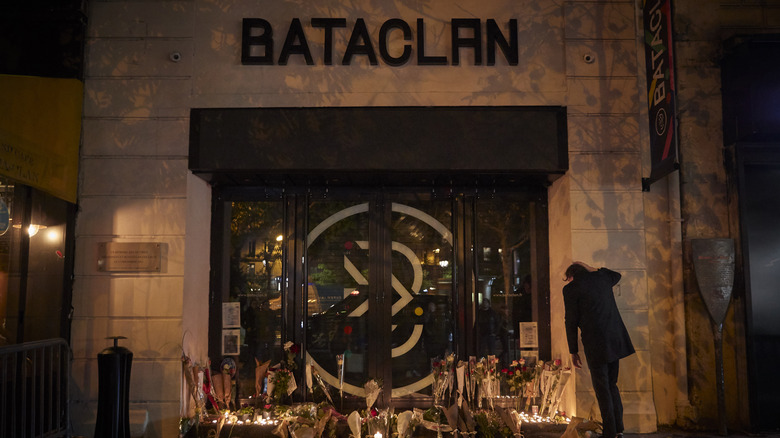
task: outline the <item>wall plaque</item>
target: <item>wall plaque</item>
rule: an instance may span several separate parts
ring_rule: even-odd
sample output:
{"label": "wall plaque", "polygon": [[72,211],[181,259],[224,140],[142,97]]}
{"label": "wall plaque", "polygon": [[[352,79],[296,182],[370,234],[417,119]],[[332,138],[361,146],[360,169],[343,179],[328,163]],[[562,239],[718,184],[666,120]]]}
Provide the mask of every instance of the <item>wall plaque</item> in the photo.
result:
{"label": "wall plaque", "polygon": [[102,242],[98,244],[98,258],[97,263],[98,271],[105,272],[161,272],[161,244],[152,242]]}

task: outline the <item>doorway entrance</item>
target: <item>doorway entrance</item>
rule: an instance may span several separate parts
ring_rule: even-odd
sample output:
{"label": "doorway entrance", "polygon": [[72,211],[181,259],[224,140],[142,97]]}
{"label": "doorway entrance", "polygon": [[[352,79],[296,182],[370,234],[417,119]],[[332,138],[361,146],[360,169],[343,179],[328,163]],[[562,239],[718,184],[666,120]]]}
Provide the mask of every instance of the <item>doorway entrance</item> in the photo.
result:
{"label": "doorway entrance", "polygon": [[[213,365],[236,367],[236,395],[239,399],[262,393],[266,385],[256,373],[258,365],[272,365],[286,359],[285,346],[295,345],[297,400],[340,399],[346,405],[364,405],[364,383],[373,378],[383,383],[380,405],[423,406],[431,404],[432,363],[451,355],[459,360],[494,355],[504,365],[522,356],[548,360],[550,355],[546,191],[542,186],[508,190],[465,188],[408,189],[292,189],[249,188],[215,189],[212,246],[212,303],[210,315],[210,355]],[[537,341],[520,347],[519,326],[534,327]],[[309,389],[304,367],[311,363],[322,384]]]}

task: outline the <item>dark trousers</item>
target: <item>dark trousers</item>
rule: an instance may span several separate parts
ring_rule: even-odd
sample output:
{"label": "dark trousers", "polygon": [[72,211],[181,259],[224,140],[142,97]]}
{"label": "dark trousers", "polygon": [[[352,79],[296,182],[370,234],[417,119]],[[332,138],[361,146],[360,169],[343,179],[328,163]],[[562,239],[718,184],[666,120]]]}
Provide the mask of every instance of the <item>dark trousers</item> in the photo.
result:
{"label": "dark trousers", "polygon": [[593,387],[598,402],[603,424],[603,436],[606,438],[614,438],[617,433],[623,433],[624,428],[623,421],[623,406],[617,384],[619,369],[619,361],[616,360],[605,365],[590,369]]}

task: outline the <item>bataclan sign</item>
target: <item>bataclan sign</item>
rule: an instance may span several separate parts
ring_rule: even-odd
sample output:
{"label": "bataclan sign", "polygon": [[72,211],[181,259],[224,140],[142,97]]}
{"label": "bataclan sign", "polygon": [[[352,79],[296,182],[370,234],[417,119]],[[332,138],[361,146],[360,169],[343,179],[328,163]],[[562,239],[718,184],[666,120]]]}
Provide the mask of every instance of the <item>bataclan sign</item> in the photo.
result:
{"label": "bataclan sign", "polygon": [[[509,65],[518,65],[518,35],[516,19],[509,19],[506,35],[493,18],[486,20],[484,42],[483,37],[483,25],[481,19],[451,19],[451,55],[426,53],[425,34],[425,23],[423,19],[416,19],[416,34],[412,33],[412,28],[406,21],[397,18],[389,19],[381,25],[376,42],[372,40],[364,19],[360,18],[354,22],[346,47],[334,47],[334,33],[347,28],[347,18],[312,18],[309,23],[309,29],[305,30],[300,18],[293,17],[278,56],[274,52],[274,29],[269,21],[259,18],[244,18],[242,29],[242,48],[241,61],[243,65],[286,65],[292,56],[301,56],[307,65],[315,65],[315,60],[307,39],[307,33],[324,32],[324,41],[321,54],[317,53],[319,61],[325,65],[333,65],[334,56],[341,56],[341,65],[350,65],[355,57],[364,56],[371,65],[378,65],[379,59],[388,66],[402,66],[412,59],[412,47],[416,44],[416,64],[421,65],[460,65],[460,49],[470,49],[473,54],[473,65],[483,65],[483,46],[486,52],[486,65],[495,66],[497,47]],[[400,32],[404,42],[397,41],[390,45],[389,38],[392,32]],[[461,29],[467,36],[461,37]]]}

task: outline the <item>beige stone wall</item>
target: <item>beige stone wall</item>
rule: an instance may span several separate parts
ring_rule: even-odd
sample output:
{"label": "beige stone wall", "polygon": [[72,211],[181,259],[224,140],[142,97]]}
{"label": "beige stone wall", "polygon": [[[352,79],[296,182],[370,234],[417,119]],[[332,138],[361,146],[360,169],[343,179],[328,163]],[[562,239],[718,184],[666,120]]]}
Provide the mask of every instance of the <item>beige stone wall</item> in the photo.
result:
{"label": "beige stone wall", "polygon": [[[645,128],[640,114],[641,90],[644,85],[644,79],[638,76],[638,54],[641,49],[637,37],[637,10],[632,2],[569,2],[564,5],[567,60],[570,178],[568,194],[570,205],[571,237],[571,258],[596,266],[605,266],[623,273],[623,278],[615,289],[618,304],[638,353],[621,362],[620,386],[624,403],[626,429],[633,432],[655,432],[657,421],[656,407],[653,402],[653,380],[656,376],[651,354],[650,305],[654,297],[648,289],[648,263],[646,247],[650,238],[646,233],[644,196],[641,190],[643,151],[640,134]],[[599,415],[586,367],[576,372],[576,411],[579,416]],[[561,289],[551,291],[551,295],[559,294]],[[664,402],[662,398],[655,401],[658,406]],[[589,56],[594,60],[590,63],[585,60]],[[551,250],[551,257],[559,256]]]}
{"label": "beige stone wall", "polygon": [[[688,252],[690,239],[728,237],[736,239],[739,261],[739,221],[734,187],[724,163],[720,71],[723,42],[732,36],[762,33],[777,33],[780,29],[780,1],[753,1],[737,2],[711,0],[675,2],[675,42],[679,99],[679,133],[682,158],[681,175],[683,234]],[[685,299],[690,389],[690,399],[694,409],[695,426],[712,428],[718,424],[714,343],[710,318],[700,296],[690,259],[690,254],[686,254],[685,277]],[[733,300],[723,325],[726,415],[730,429],[746,428],[749,424],[745,343],[744,296],[739,283],[735,287]]]}
{"label": "beige stone wall", "polygon": [[[146,430],[148,437],[176,437],[182,397],[181,357],[183,351],[205,360],[205,339],[200,339],[207,301],[208,253],[210,203],[207,185],[187,172],[189,115],[193,61],[192,35],[195,4],[191,2],[93,2],[89,4],[89,15],[80,185],[76,235],[77,240],[72,345],[74,354],[72,395],[73,429],[75,435],[93,436],[98,400],[97,354],[112,343],[104,337],[120,335],[129,338],[119,343],[133,352],[130,395],[131,429],[149,421]],[[97,271],[97,245],[101,242],[154,242],[162,244],[162,268],[160,273],[106,273]],[[171,62],[168,55],[177,50],[185,55],[179,63]],[[194,325],[192,318],[202,318]]]}
{"label": "beige stone wall", "polygon": [[[572,259],[617,269],[625,275],[615,293],[639,353],[623,362],[620,384],[625,394],[627,428],[633,432],[648,432],[675,419],[674,371],[675,354],[668,313],[673,306],[669,268],[667,194],[659,184],[648,194],[641,192],[641,177],[647,174],[641,76],[637,8],[633,0],[599,2],[540,0],[504,1],[464,0],[450,2],[365,1],[357,11],[350,2],[330,2],[197,0],[193,1],[91,1],[90,6],[77,241],[77,268],[74,289],[74,433],[92,436],[97,400],[97,353],[110,343],[105,336],[122,335],[130,338],[122,343],[134,352],[130,408],[150,415],[147,437],[174,437],[183,404],[180,357],[183,351],[197,361],[205,360],[208,277],[210,193],[206,185],[187,171],[189,109],[195,107],[445,105],[565,105],[569,111],[570,172],[550,188],[550,250],[553,353],[568,359],[563,329],[562,272]],[[518,19],[521,52],[519,66],[506,66],[500,57],[496,66],[471,66],[467,57],[461,66],[368,66],[360,56],[349,66],[302,65],[298,56],[286,66],[244,66],[240,64],[241,18],[261,17],[273,22],[280,43],[292,17],[346,17],[351,26],[355,18],[365,18],[374,38],[383,20],[398,17],[410,22],[425,17],[431,54],[447,54],[448,19],[460,17]],[[98,273],[95,263],[98,242],[160,242],[164,248],[163,273]],[[564,405],[569,414],[587,416],[594,408],[587,370],[577,372]],[[340,32],[335,46],[344,47],[348,32]],[[321,44],[319,32],[310,34],[309,45]],[[169,60],[173,51],[182,54],[179,62]]]}

